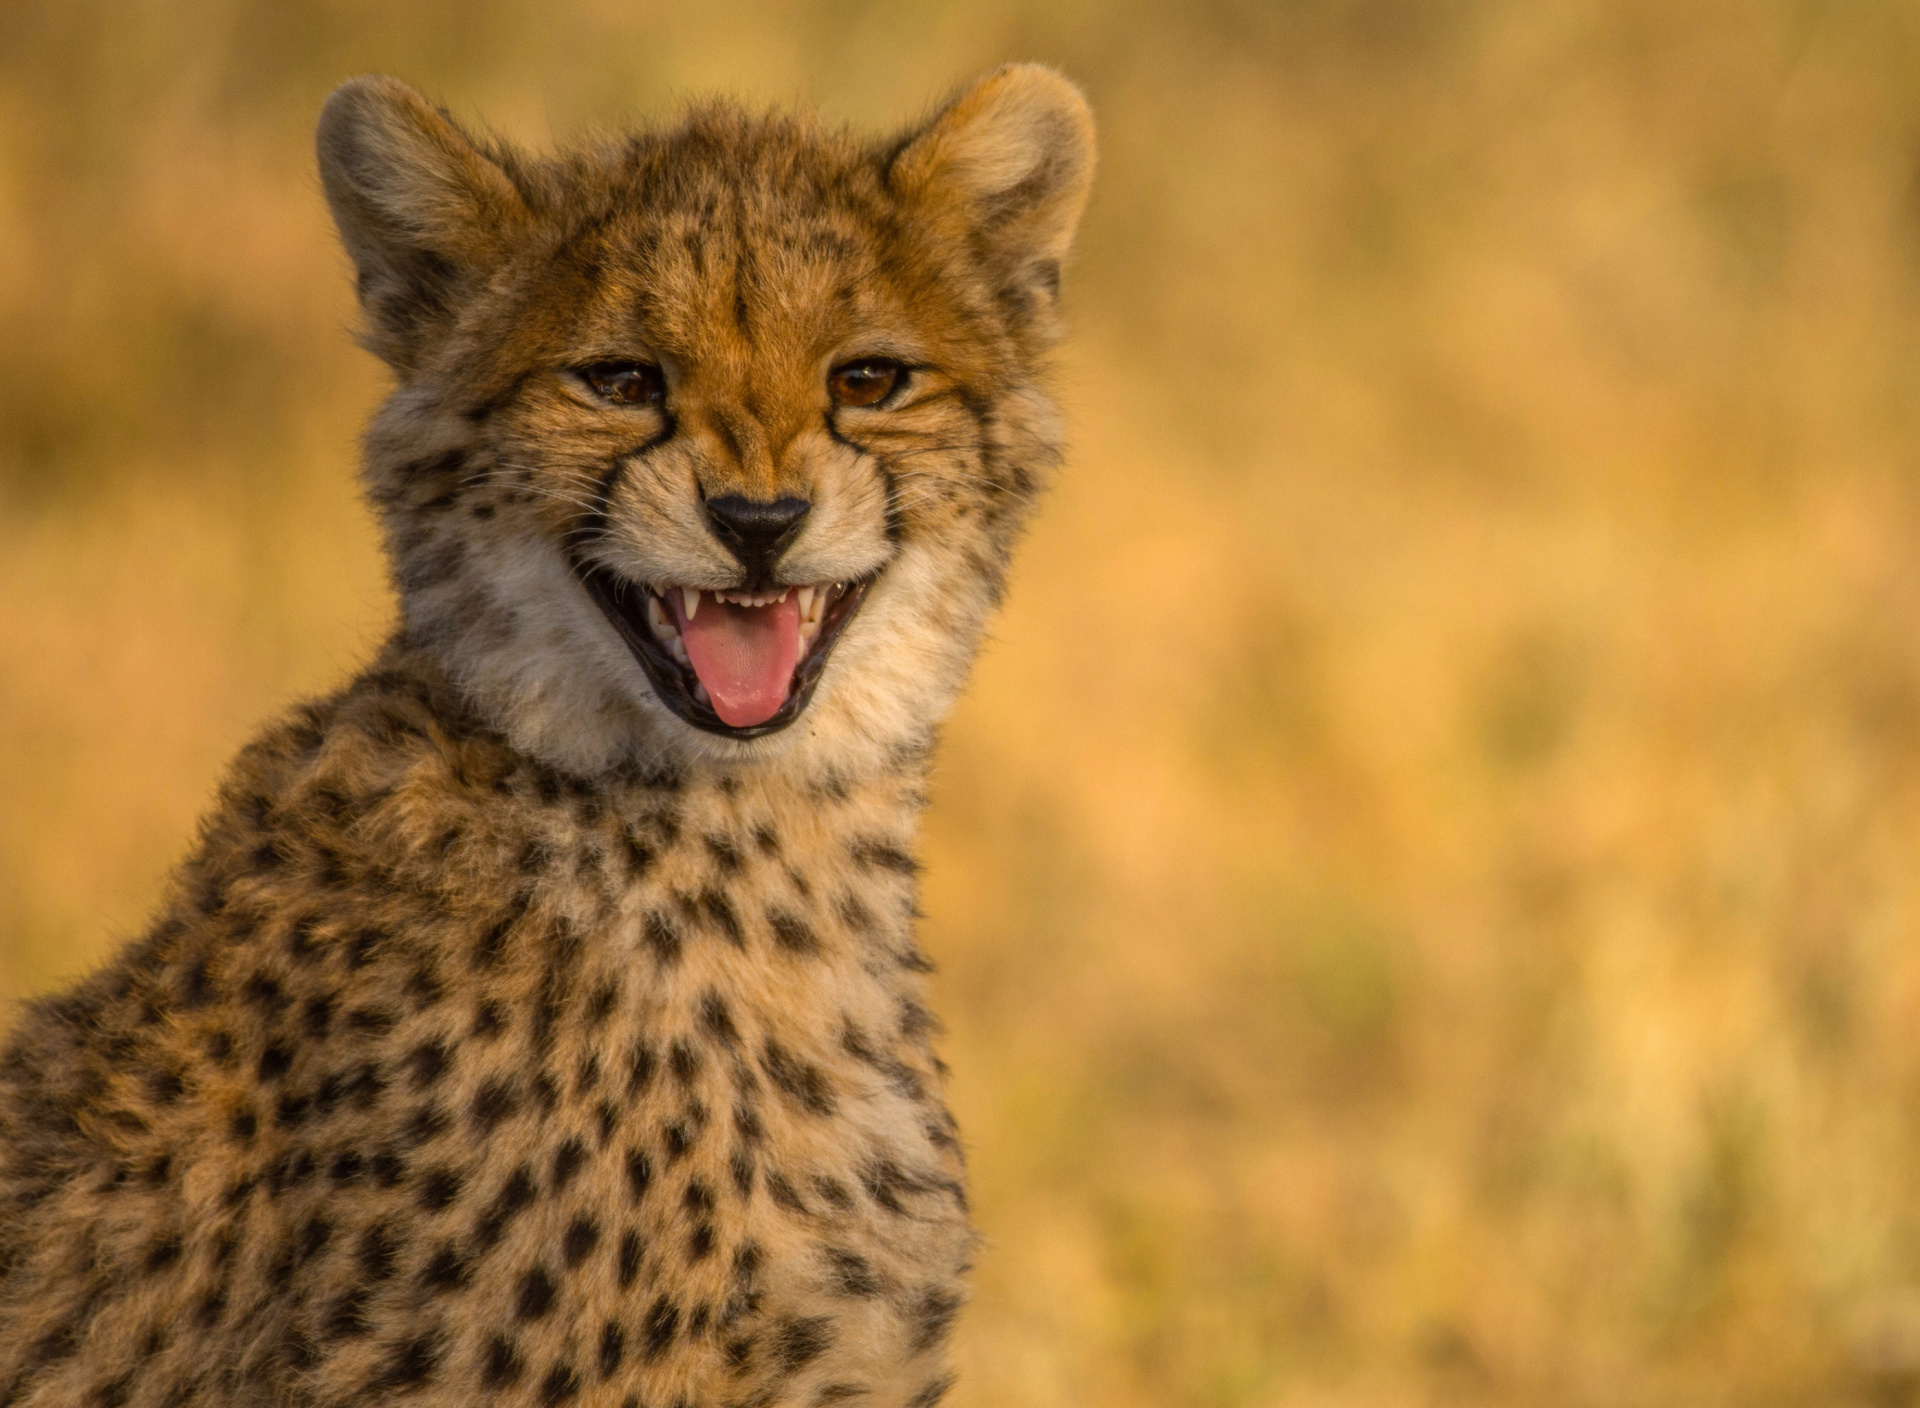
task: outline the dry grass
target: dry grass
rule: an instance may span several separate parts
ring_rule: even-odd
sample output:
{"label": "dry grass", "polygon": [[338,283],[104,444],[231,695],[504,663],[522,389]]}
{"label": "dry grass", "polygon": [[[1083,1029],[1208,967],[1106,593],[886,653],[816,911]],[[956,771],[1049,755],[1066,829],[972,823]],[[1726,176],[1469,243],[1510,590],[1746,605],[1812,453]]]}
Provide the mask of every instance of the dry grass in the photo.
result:
{"label": "dry grass", "polygon": [[350,479],[354,434],[380,383],[347,341],[349,293],[307,162],[306,129],[330,83],[388,68],[534,141],[713,87],[888,121],[1002,57],[1051,58],[1086,81],[1104,121],[1105,169],[1071,293],[1079,329],[1065,379],[1079,444],[939,768],[926,910],[988,1247],[962,1343],[965,1405],[1197,1408],[1381,1404],[1898,1404],[1920,1383],[1920,17],[1899,4],[1372,0],[1073,1],[1042,20],[1005,0],[900,5],[374,4],[369,0],[17,0],[0,14],[0,996],[45,989],[134,931],[228,754],[267,711],[343,675],[381,633],[389,608]]}

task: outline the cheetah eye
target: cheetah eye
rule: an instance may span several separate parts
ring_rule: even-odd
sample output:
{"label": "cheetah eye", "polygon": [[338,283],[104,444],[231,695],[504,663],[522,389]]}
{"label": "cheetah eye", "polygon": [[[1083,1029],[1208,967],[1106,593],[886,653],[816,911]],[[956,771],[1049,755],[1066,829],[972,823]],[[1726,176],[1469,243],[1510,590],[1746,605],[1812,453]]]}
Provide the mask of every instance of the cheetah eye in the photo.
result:
{"label": "cheetah eye", "polygon": [[638,362],[603,362],[580,368],[577,373],[597,395],[608,402],[625,406],[659,406],[664,403],[666,392],[664,377],[659,366]]}
{"label": "cheetah eye", "polygon": [[867,358],[841,365],[830,373],[828,381],[830,394],[837,405],[852,407],[872,407],[887,399],[906,380],[907,370],[902,364],[887,358]]}

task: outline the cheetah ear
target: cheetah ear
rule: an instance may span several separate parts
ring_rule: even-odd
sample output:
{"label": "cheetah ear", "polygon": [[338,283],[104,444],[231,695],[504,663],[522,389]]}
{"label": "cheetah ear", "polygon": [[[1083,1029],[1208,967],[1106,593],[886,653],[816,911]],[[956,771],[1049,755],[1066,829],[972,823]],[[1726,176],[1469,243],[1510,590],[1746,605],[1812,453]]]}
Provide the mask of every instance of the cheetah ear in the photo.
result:
{"label": "cheetah ear", "polygon": [[359,299],[368,322],[365,343],[404,376],[414,368],[427,341],[445,328],[463,298],[480,283],[502,255],[513,232],[529,219],[525,201],[503,168],[412,88],[391,77],[371,76],[350,81],[332,93],[320,116],[316,140],[321,179],[337,228],[357,270]]}
{"label": "cheetah ear", "polygon": [[897,152],[887,174],[890,185],[902,198],[964,219],[999,257],[1015,282],[1045,292],[1050,300],[1058,291],[1059,265],[1070,245],[1089,192],[1095,160],[1094,125],[1089,107],[1077,87],[1052,69],[1038,64],[1013,64],[987,75],[949,104]]}

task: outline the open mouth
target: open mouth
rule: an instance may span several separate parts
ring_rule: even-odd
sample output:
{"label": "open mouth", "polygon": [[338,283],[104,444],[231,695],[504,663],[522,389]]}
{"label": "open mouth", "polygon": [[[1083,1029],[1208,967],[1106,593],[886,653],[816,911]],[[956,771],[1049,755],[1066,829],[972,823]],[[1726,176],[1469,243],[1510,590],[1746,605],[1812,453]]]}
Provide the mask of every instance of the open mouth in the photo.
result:
{"label": "open mouth", "polygon": [[780,588],[758,592],[670,586],[661,592],[575,558],[575,569],[588,591],[639,661],[661,699],[683,720],[706,731],[737,739],[761,737],[790,725],[805,710],[835,642],[858,609],[872,580]]}

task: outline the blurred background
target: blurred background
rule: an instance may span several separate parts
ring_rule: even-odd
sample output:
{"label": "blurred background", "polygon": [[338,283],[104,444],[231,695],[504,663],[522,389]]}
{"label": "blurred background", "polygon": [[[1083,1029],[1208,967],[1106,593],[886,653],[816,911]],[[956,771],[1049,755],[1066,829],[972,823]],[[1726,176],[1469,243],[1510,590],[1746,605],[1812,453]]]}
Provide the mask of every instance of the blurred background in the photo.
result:
{"label": "blurred background", "polygon": [[930,824],[927,937],[987,1243],[959,1344],[964,1408],[1266,1408],[1270,1405],[1900,1405],[1920,1397],[1920,9],[1880,0],[1088,0],[665,4],[647,0],[9,0],[0,7],[0,1001],[59,985],[137,931],[231,753],[272,710],[342,680],[380,640],[392,611],[353,476],[356,436],[385,383],[349,340],[355,312],[310,162],[310,124],[333,83],[381,69],[528,143],[663,114],[708,89],[890,125],[1005,58],[1053,61],[1086,85],[1103,125],[1103,167],[1070,286],[1063,385],[1076,451],[1026,551],[1006,614],[944,745]]}

